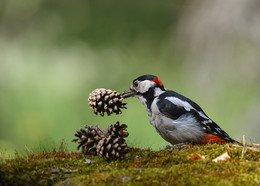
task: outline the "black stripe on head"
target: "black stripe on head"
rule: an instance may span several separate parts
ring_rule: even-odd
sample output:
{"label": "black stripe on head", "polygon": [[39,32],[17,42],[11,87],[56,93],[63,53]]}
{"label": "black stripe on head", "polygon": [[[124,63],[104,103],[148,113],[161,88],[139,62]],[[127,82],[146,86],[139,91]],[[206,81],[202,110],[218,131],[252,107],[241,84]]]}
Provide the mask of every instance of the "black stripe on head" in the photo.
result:
{"label": "black stripe on head", "polygon": [[161,81],[157,76],[151,75],[145,75],[141,76],[135,79],[133,82],[133,84],[136,80],[141,81],[149,80],[155,82],[156,83],[156,87],[159,87],[163,90],[165,90],[163,85]]}
{"label": "black stripe on head", "polygon": [[151,75],[145,75],[141,76],[135,79],[134,81],[138,80],[139,81],[150,80],[154,80],[152,79],[157,78],[157,76]]}

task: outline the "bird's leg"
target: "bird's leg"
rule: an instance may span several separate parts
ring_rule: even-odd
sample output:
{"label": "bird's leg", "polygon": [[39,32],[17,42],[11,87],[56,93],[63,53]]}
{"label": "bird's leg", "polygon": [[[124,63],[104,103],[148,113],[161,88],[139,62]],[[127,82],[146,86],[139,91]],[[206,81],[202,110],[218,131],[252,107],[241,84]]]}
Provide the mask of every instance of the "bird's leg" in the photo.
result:
{"label": "bird's leg", "polygon": [[189,148],[191,147],[187,144],[185,143],[177,143],[179,144],[175,144],[171,146],[172,145],[166,145],[165,149],[175,149],[179,150]]}

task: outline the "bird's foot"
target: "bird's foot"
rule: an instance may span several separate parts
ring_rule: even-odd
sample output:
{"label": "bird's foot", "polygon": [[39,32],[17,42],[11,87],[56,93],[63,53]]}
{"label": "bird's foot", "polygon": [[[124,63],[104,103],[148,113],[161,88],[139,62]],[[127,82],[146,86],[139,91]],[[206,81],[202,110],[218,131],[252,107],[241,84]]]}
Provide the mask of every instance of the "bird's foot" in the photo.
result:
{"label": "bird's foot", "polygon": [[165,149],[174,149],[178,150],[190,148],[190,146],[184,143],[178,143],[180,144],[171,145],[173,146],[169,145],[166,145]]}

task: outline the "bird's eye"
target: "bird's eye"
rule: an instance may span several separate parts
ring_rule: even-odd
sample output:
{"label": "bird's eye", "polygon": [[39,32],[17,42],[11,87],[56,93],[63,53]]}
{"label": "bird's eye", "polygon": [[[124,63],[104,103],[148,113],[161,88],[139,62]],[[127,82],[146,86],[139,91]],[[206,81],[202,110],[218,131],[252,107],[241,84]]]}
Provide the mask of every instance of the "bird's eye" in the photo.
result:
{"label": "bird's eye", "polygon": [[138,82],[136,81],[133,83],[134,87],[137,87],[138,86]]}

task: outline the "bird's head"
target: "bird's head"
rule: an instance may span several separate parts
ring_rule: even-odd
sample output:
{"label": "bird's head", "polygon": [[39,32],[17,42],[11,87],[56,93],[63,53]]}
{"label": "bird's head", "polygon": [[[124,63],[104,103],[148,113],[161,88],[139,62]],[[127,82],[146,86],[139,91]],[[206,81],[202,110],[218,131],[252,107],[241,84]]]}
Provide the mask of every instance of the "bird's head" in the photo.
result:
{"label": "bird's head", "polygon": [[161,92],[166,90],[163,85],[161,81],[157,76],[151,75],[143,75],[133,80],[133,81],[129,89],[123,92],[122,95],[125,98],[136,96],[139,97],[149,97],[153,96],[154,97],[161,93]]}

